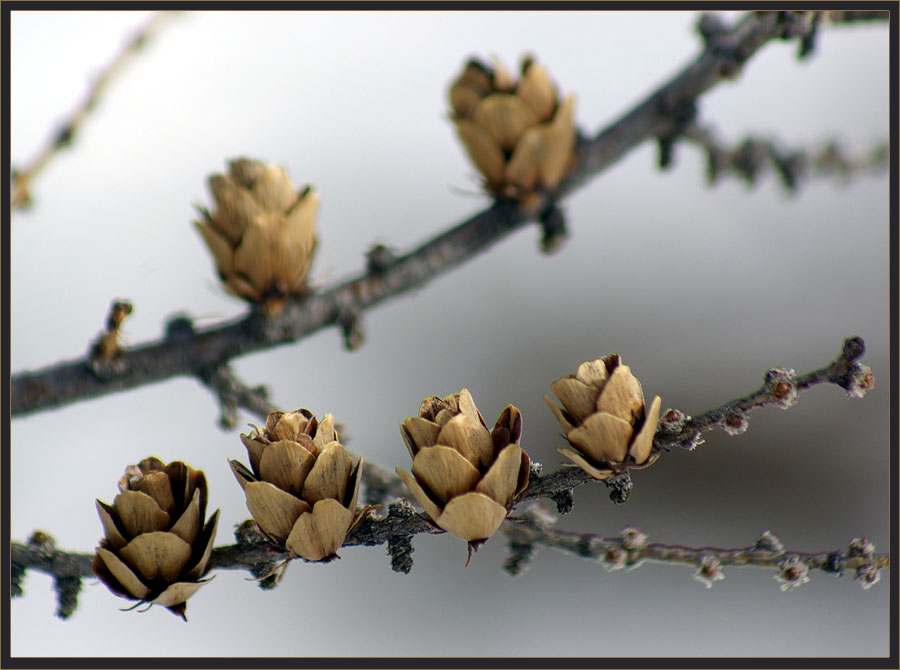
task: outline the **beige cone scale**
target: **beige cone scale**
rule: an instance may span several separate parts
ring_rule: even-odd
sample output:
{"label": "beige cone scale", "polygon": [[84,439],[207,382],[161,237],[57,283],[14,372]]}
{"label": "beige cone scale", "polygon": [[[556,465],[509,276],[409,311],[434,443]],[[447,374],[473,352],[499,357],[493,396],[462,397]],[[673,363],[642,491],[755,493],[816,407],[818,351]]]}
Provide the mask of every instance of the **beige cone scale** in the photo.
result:
{"label": "beige cone scale", "polygon": [[204,473],[177,461],[165,465],[158,458],[150,457],[127,469],[119,484],[120,491],[111,506],[98,500],[96,504],[105,535],[96,551],[92,566],[94,574],[116,594],[131,600],[163,606],[185,619],[186,600],[210,580],[202,578],[206,572],[216,533],[218,510],[204,524],[207,502],[207,486]]}
{"label": "beige cone scale", "polygon": [[407,418],[401,425],[401,434],[413,460],[412,473],[396,470],[416,500],[439,527],[468,542],[478,544],[493,535],[507,516],[516,495],[527,487],[530,467],[529,458],[519,445],[522,427],[520,411],[511,404],[504,409],[492,430],[488,429],[468,390],[463,390],[446,398],[430,397],[421,404],[418,416]]}
{"label": "beige cone scale", "polygon": [[293,412],[273,412],[268,416],[265,429],[240,437],[249,455],[252,471],[234,459],[229,461],[233,472],[245,495],[248,509],[263,533],[279,546],[308,561],[320,561],[333,559],[349,531],[362,520],[368,508],[356,510],[362,466],[362,457],[355,461],[339,442],[332,414],[326,414],[320,423],[309,410],[301,409]]}
{"label": "beige cone scale", "polygon": [[563,406],[557,406],[547,395],[543,397],[565,431],[565,436],[570,446],[559,448],[559,452],[596,479],[602,480],[629,469],[647,467],[657,460],[659,453],[652,451],[653,440],[658,424],[661,400],[657,395],[646,409],[641,385],[616,353],[603,358],[582,363],[574,375],[570,374],[558,379],[551,386]]}
{"label": "beige cone scale", "polygon": [[553,191],[575,165],[574,94],[560,99],[545,67],[536,63],[531,57],[525,57],[521,64],[521,78],[517,82],[499,60],[489,66],[476,59],[470,60],[450,88],[451,118],[469,157],[484,178],[483,187],[492,194],[519,199],[525,205],[534,192],[541,189]]}
{"label": "beige cone scale", "polygon": [[227,291],[250,302],[263,303],[270,312],[278,313],[286,297],[303,294],[307,289],[307,279],[316,247],[315,220],[319,199],[309,186],[298,191],[290,181],[284,168],[244,158],[230,161],[228,174],[214,174],[208,179],[215,206],[213,213],[198,207],[201,219],[194,222],[214,257],[217,269]]}

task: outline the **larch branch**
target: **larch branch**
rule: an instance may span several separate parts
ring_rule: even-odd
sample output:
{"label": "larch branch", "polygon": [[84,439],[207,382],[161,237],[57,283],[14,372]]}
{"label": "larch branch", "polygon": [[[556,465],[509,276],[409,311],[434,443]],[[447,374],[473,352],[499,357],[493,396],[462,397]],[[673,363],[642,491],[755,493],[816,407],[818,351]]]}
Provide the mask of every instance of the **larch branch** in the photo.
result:
{"label": "larch branch", "polygon": [[684,129],[684,109],[690,109],[701,96],[724,78],[733,77],[761,47],[771,40],[808,36],[812,23],[800,12],[749,12],[731,29],[718,24],[712,31],[706,14],[700,26],[706,43],[700,55],[672,79],[594,137],[579,143],[577,166],[556,192],[541,195],[535,208],[524,211],[513,202],[503,200],[402,255],[369,264],[365,271],[324,290],[287,304],[281,317],[267,317],[257,312],[201,330],[184,327],[184,316],[177,319],[182,327],[173,335],[172,322],[165,338],[126,350],[114,374],[96,374],[88,357],[73,359],[39,370],[16,373],[11,379],[11,413],[15,417],[184,375],[201,377],[239,356],[291,343],[331,325],[342,327],[349,347],[359,343],[359,315],[364,311],[421,286],[470,259],[532,220],[552,220],[556,201],[585,184],[647,139],[670,137]]}
{"label": "larch branch", "polygon": [[35,179],[55,155],[72,144],[80,129],[92,111],[96,109],[102,95],[113,80],[119,75],[130,60],[145,47],[148,42],[177,11],[165,10],[156,13],[143,27],[139,29],[94,80],[85,96],[54,132],[42,149],[22,167],[13,167],[10,204],[11,211],[27,208],[33,201],[30,189]]}

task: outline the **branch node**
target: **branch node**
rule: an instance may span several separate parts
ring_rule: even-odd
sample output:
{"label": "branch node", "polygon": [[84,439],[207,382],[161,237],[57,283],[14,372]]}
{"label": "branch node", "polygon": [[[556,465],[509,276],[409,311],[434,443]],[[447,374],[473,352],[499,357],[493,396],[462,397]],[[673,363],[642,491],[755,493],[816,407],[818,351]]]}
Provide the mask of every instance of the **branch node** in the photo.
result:
{"label": "branch node", "polygon": [[718,14],[706,12],[701,15],[697,25],[697,29],[703,40],[707,49],[711,49],[711,44],[719,37],[727,33],[728,29]]}
{"label": "branch node", "polygon": [[549,205],[539,216],[539,221],[542,229],[541,246],[541,251],[546,254],[550,254],[558,250],[569,236],[565,216],[562,210],[556,201],[551,201]]}
{"label": "branch node", "polygon": [[855,361],[861,358],[865,352],[865,344],[863,339],[857,335],[844,340],[842,348],[842,358],[849,362]]}
{"label": "branch node", "polygon": [[629,498],[633,488],[633,482],[629,473],[626,469],[626,471],[613,476],[603,481],[609,490],[609,499],[616,504],[624,504]]}
{"label": "branch node", "polygon": [[54,578],[54,587],[57,597],[57,605],[56,616],[63,620],[68,619],[74,612],[77,608],[77,597],[81,589],[82,585],[80,577],[76,576],[65,576]]}
{"label": "branch node", "polygon": [[389,538],[387,544],[387,553],[390,558],[391,566],[392,570],[399,573],[405,574],[409,573],[413,564],[412,554],[414,550],[411,541],[411,536],[407,535],[396,535]]}
{"label": "branch node", "polygon": [[364,338],[360,307],[354,303],[346,303],[339,308],[336,324],[341,330],[343,335],[345,348],[350,351],[356,350],[362,345]]}
{"label": "branch node", "polygon": [[11,586],[11,597],[20,597],[24,595],[22,584],[26,570],[25,567],[15,562],[11,562],[10,568]]}
{"label": "branch node", "polygon": [[397,259],[395,253],[385,245],[377,242],[366,254],[367,270],[370,274],[379,275],[384,273],[391,268]]}
{"label": "branch node", "polygon": [[561,515],[565,515],[571,512],[574,507],[574,495],[572,489],[565,489],[549,498],[556,504],[557,512]]}
{"label": "branch node", "polygon": [[56,552],[55,539],[47,533],[41,530],[35,530],[29,538],[28,545],[32,548],[37,551],[40,556],[44,559],[50,559]]}
{"label": "branch node", "polygon": [[239,544],[251,546],[267,546],[272,544],[268,538],[263,534],[255,520],[251,518],[235,526],[234,535],[236,542]]}
{"label": "branch node", "polygon": [[841,553],[837,551],[828,554],[826,560],[822,566],[822,570],[829,573],[841,575],[843,571],[843,559]]}
{"label": "branch node", "polygon": [[665,170],[673,166],[674,156],[674,146],[680,135],[691,125],[695,122],[698,112],[697,102],[693,99],[671,100],[661,96],[658,100],[660,114],[668,118],[670,122],[669,129],[657,137],[658,150],[658,165],[661,170]]}
{"label": "branch node", "polygon": [[766,529],[756,541],[754,547],[754,551],[773,553],[777,555],[783,554],[785,550],[783,544],[775,534]]}
{"label": "branch node", "polygon": [[530,567],[530,561],[534,554],[535,548],[533,544],[529,543],[523,543],[510,540],[508,544],[509,552],[509,556],[504,560],[503,568],[510,576],[515,577],[520,575]]}
{"label": "branch node", "polygon": [[195,335],[195,329],[192,321],[186,314],[178,314],[169,319],[166,323],[165,328],[165,339],[170,341],[185,342],[191,340]]}

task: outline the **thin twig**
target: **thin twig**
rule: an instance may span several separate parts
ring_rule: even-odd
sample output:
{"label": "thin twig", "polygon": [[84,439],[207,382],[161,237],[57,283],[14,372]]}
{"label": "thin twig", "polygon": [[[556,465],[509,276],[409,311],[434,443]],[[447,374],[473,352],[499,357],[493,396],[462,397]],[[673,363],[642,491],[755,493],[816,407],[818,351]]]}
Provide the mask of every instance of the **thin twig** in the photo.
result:
{"label": "thin twig", "polygon": [[[730,435],[737,435],[747,430],[750,422],[746,412],[764,406],[774,406],[786,409],[795,404],[798,393],[820,383],[833,383],[846,390],[849,397],[860,397],[875,384],[871,369],[859,362],[865,351],[864,341],[858,337],[850,337],[844,341],[841,352],[835,360],[823,367],[799,376],[784,368],[772,368],[764,375],[764,385],[757,390],[692,418],[678,409],[670,409],[664,414],[654,440],[653,451],[658,452],[678,448],[691,450],[703,443],[702,433],[721,427]],[[590,476],[578,467],[567,467],[545,476],[532,476],[529,486],[517,499],[517,503],[540,498],[554,498],[590,480]]]}
{"label": "thin twig", "polygon": [[[859,397],[873,386],[871,371],[858,362],[865,350],[862,338],[853,337],[845,340],[841,354],[828,365],[799,376],[780,368],[770,370],[762,388],[692,419],[675,410],[681,417],[679,422],[663,421],[654,441],[654,450],[667,450],[674,446],[692,448],[700,443],[699,434],[717,427],[729,429],[731,418],[755,408],[772,404],[786,409],[794,403],[798,393],[820,383],[833,383],[845,389],[850,396]],[[384,516],[370,515],[347,536],[343,546],[388,544],[393,569],[407,573],[412,565],[410,539],[417,534],[443,532],[405,500],[406,491],[397,477],[376,466],[367,463],[364,469],[368,504],[381,504],[393,497]],[[580,556],[596,556],[597,547],[608,548],[610,542],[624,542],[622,538],[606,539],[596,536],[547,530],[532,506],[507,529],[517,558],[510,563],[523,564],[537,543],[563,548],[576,547]],[[257,577],[268,576],[279,562],[290,558],[289,554],[270,544],[255,528],[253,522],[243,522],[236,533],[237,544],[215,548],[209,566],[218,569],[248,569]],[[90,556],[56,551],[52,544],[34,543],[12,543],[13,593],[20,591],[20,581],[26,569],[34,569],[61,577],[90,576]],[[550,499],[563,514],[571,508],[571,490],[592,479],[576,467],[567,467],[543,477],[535,463],[528,488],[515,500],[514,508],[534,499]],[[724,565],[780,565],[756,554],[747,559],[746,550],[719,550],[650,545],[635,555],[635,560],[647,559],[680,562],[696,562],[698,556],[712,555]],[[800,554],[793,551],[812,569],[823,569],[826,554]],[[846,556],[840,559],[841,570],[861,567]],[[879,558],[874,567],[884,568],[886,559]],[[584,536],[592,539],[585,545]]]}
{"label": "thin twig", "polygon": [[12,211],[25,208],[33,204],[30,188],[38,175],[55,155],[72,144],[81,127],[90,114],[97,106],[103,93],[114,78],[121,73],[128,61],[132,59],[177,11],[165,10],[156,13],[147,23],[134,34],[114,58],[100,73],[93,82],[85,96],[51,136],[44,147],[29,161],[22,167],[13,167],[10,206]]}
{"label": "thin twig", "polygon": [[626,528],[617,537],[604,537],[598,534],[572,532],[553,528],[554,518],[545,510],[537,506],[515,522],[507,522],[502,529],[507,537],[510,554],[505,565],[506,570],[516,576],[527,566],[537,546],[545,546],[588,559],[596,559],[608,569],[633,568],[645,561],[687,565],[695,568],[694,578],[709,586],[724,578],[723,566],[751,566],[777,570],[776,578],[784,591],[809,581],[809,571],[817,570],[837,575],[849,573],[867,589],[879,580],[879,571],[890,566],[890,554],[875,554],[873,545],[864,538],[854,538],[844,551],[816,552],[787,551],[775,535],[766,530],[751,546],[732,549],[709,547],[698,548],[647,542],[647,535],[634,528]]}
{"label": "thin twig", "polygon": [[263,419],[270,413],[277,409],[268,399],[268,389],[264,386],[249,387],[238,378],[229,365],[221,363],[211,369],[199,372],[198,378],[215,393],[219,401],[221,412],[219,422],[222,428],[229,430],[234,428],[239,424],[238,409],[242,408]]}
{"label": "thin twig", "polygon": [[817,150],[787,149],[775,140],[755,137],[748,137],[734,147],[727,146],[708,128],[690,125],[681,132],[680,136],[702,147],[707,155],[707,177],[711,185],[727,174],[739,175],[751,186],[771,166],[779,176],[785,189],[790,192],[795,192],[800,184],[812,176],[835,176],[846,182],[865,174],[884,174],[889,166],[889,148],[887,142],[879,143],[866,154],[856,157],[849,156],[841,146],[832,140]]}
{"label": "thin twig", "polygon": [[647,139],[670,136],[683,125],[683,110],[727,76],[732,76],[767,42],[801,31],[792,29],[793,24],[805,25],[790,12],[750,12],[731,29],[723,28],[707,39],[702,53],[666,84],[590,140],[580,143],[578,164],[552,198],[545,193],[534,210],[525,213],[513,203],[503,200],[412,250],[322,291],[287,305],[281,317],[267,318],[255,313],[177,338],[170,337],[127,350],[122,371],[114,377],[101,379],[91,373],[85,358],[62,362],[37,371],[16,373],[11,379],[11,412],[14,417],[165,380],[177,375],[197,375],[243,355],[290,343],[328,326],[341,325],[349,310],[356,314],[423,285],[460,264],[471,259],[528,222],[552,210],[554,200],[566,196],[614,164],[628,152]]}
{"label": "thin twig", "polygon": [[669,410],[660,420],[660,427],[654,440],[653,450],[666,450],[677,447],[691,450],[703,442],[700,434],[718,427],[733,435],[743,433],[749,426],[748,410],[768,405],[789,409],[796,401],[798,393],[820,383],[833,383],[846,390],[849,397],[861,397],[874,386],[874,378],[869,367],[858,362],[865,352],[865,342],[859,337],[851,337],[844,341],[840,355],[828,365],[797,377],[792,369],[772,368],[764,375],[764,384],[756,391],[692,418],[677,410]]}

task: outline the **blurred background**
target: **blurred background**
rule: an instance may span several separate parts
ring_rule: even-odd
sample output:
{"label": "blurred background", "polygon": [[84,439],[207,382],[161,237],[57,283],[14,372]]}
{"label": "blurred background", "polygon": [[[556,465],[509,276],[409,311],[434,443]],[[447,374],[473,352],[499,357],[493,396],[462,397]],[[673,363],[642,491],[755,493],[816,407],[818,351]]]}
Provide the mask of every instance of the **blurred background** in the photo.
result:
{"label": "blurred background", "polygon": [[[427,396],[469,388],[489,423],[511,402],[524,412],[523,447],[549,471],[559,467],[559,427],[541,398],[552,382],[585,360],[618,351],[651,396],[693,415],[758,388],[768,367],[785,366],[804,372],[833,360],[847,335],[863,336],[877,387],[860,401],[831,385],[812,388],[789,412],[769,407],[753,412],[745,435],[712,432],[696,451],[666,454],[651,468],[635,473],[632,500],[614,507],[603,485],[578,487],[574,513],[559,520],[559,528],[612,535],[633,524],[655,541],[695,546],[744,547],[769,528],[793,551],[835,551],[860,534],[889,550],[889,181],[886,175],[845,183],[821,178],[789,197],[773,173],[751,189],[732,177],[712,188],[705,186],[705,156],[692,146],[678,145],[673,170],[659,172],[655,145],[646,143],[564,201],[572,238],[554,255],[540,254],[538,228],[527,227],[446,276],[364,315],[365,344],[350,354],[334,327],[297,343],[233,361],[236,372],[250,385],[266,383],[276,405],[334,413],[352,436],[347,448],[388,469],[410,466],[397,426]],[[321,12],[188,12],[175,17],[111,86],[68,150],[56,157],[33,185],[34,207],[12,216],[11,359],[14,374],[83,356],[102,326],[112,298],[128,298],[136,309],[123,328],[130,346],[161,338],[166,320],[182,312],[204,327],[240,315],[246,307],[219,287],[211,259],[193,226],[194,204],[210,205],[206,177],[241,155],[285,165],[295,184],[311,183],[320,193],[319,246],[311,280],[322,287],[362,270],[365,250],[378,241],[403,252],[489,205],[447,118],[446,87],[470,55],[498,56],[513,68],[527,51],[546,64],[561,91],[577,93],[576,120],[586,134],[606,126],[683,67],[701,48],[693,12]],[[813,573],[807,586],[782,594],[771,571],[731,567],[713,589],[705,589],[685,566],[646,564],[628,573],[543,548],[515,580],[501,570],[507,546],[499,533],[465,567],[466,545],[452,536],[416,536],[412,573],[392,573],[383,547],[345,549],[333,565],[292,564],[278,589],[264,593],[241,572],[222,571],[188,603],[188,625],[162,608],[123,614],[129,604],[90,579],[69,622],[57,620],[50,578],[32,571],[11,610],[13,656],[413,656],[420,657],[885,656],[889,641],[889,576],[866,592],[849,577]],[[218,429],[216,399],[194,379],[182,378],[14,420],[11,431],[11,533],[16,541],[44,528],[65,550],[91,552],[102,535],[93,500],[111,501],[124,467],[150,454],[206,470],[211,509],[222,508],[217,545],[232,543],[233,526],[250,516],[225,459],[246,456],[237,433]],[[838,139],[848,150],[863,154],[889,134],[889,37],[887,24],[824,27],[812,58],[798,63],[796,42],[767,44],[736,81],[721,84],[700,101],[700,114],[731,144],[752,132],[803,147]],[[29,160],[150,12],[13,12],[11,38],[12,165]]]}

